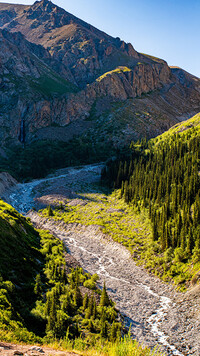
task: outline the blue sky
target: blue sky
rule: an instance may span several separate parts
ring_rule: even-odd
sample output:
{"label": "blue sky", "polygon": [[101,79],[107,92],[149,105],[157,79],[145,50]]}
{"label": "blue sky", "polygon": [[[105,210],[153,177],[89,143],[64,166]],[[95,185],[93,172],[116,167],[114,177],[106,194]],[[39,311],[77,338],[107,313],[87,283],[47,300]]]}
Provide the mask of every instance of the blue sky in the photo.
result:
{"label": "blue sky", "polygon": [[[200,0],[72,0],[54,0],[53,2],[59,6],[64,8],[69,12],[111,35],[115,37],[119,37],[127,42],[131,42],[137,51],[153,55],[165,59],[169,65],[175,65],[181,67],[200,78]],[[8,0],[3,2],[15,3],[32,4],[34,1],[24,0]]]}

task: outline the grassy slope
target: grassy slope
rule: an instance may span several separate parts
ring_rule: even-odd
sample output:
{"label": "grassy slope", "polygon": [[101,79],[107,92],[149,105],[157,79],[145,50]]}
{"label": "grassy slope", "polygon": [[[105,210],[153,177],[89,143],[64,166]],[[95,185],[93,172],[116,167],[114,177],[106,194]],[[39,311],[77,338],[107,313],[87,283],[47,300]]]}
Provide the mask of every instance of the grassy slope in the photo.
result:
{"label": "grassy slope", "polygon": [[117,74],[126,72],[130,72],[131,70],[130,68],[123,66],[121,66],[111,71],[105,73],[95,80],[98,82],[102,81],[105,78],[109,75],[115,74],[115,73]]}
{"label": "grassy slope", "polygon": [[[45,268],[44,259],[44,255],[46,256],[46,264],[47,268],[45,273],[50,273],[49,268],[50,260],[63,261],[63,248],[60,242],[46,232],[36,232],[27,220],[18,213],[12,207],[0,200],[0,303],[0,341],[14,342],[37,343],[41,344],[47,343],[57,349],[78,350],[83,354],[88,356],[93,354],[109,356],[126,355],[135,354],[136,356],[155,355],[161,355],[156,350],[152,354],[149,349],[143,348],[135,342],[128,336],[123,339],[115,343],[105,342],[103,347],[101,340],[97,341],[95,345],[88,348],[88,342],[78,338],[74,341],[67,337],[59,341],[50,338],[42,339],[29,331],[25,324],[23,317],[27,315],[27,307],[30,311],[34,304],[36,298],[33,291],[36,273],[41,272],[41,268]],[[52,253],[44,254],[49,244],[56,246],[52,248]],[[40,308],[37,307],[31,311],[35,313],[40,313]],[[54,283],[51,278],[50,285]]]}
{"label": "grassy slope", "polygon": [[191,133],[192,135],[192,131],[194,128],[198,131],[198,135],[200,131],[200,113],[197,114],[191,118],[185,121],[175,125],[167,131],[155,138],[153,141],[156,144],[160,144],[158,143],[163,142],[166,140],[172,139],[174,135],[178,134],[182,135],[186,135],[187,133]]}
{"label": "grassy slope", "polygon": [[[99,225],[101,228],[103,233],[105,233],[116,241],[126,246],[132,253],[141,249],[143,239],[151,239],[151,228],[146,215],[139,215],[133,211],[132,207],[127,204],[125,204],[123,200],[119,198],[119,192],[117,191],[111,194],[106,195],[100,192],[101,188],[99,187],[99,193],[85,193],[81,195],[88,200],[87,205],[67,206],[64,212],[58,209],[54,210],[54,220],[64,220],[64,222],[68,224],[73,223],[79,223],[85,225]],[[41,213],[45,216],[48,216],[48,209],[44,209]],[[85,191],[88,187],[84,187]]]}
{"label": "grassy slope", "polygon": [[0,285],[0,304],[1,308],[0,315],[0,338],[13,341],[23,339],[27,339],[31,342],[38,341],[40,339],[36,337],[25,328],[24,325],[23,319],[26,313],[26,307],[27,303],[32,304],[34,300],[33,289],[34,278],[40,269],[40,264],[42,260],[42,257],[38,249],[39,247],[39,235],[33,228],[28,221],[24,218],[12,207],[0,200]]}
{"label": "grassy slope", "polygon": [[[38,264],[35,259],[41,259],[41,257],[37,250],[39,246],[39,235],[33,228],[27,220],[23,217],[13,208],[7,204],[0,200],[0,239],[1,244],[0,255],[0,272],[3,278],[7,278],[17,285],[21,287],[24,283],[28,283],[35,274],[38,268]],[[24,260],[23,264],[21,263],[22,259]]]}
{"label": "grassy slope", "polygon": [[[12,92],[11,97],[15,97],[18,95],[15,93],[22,93],[24,98],[29,98],[35,96],[41,95],[47,97],[55,96],[77,91],[77,88],[73,84],[59,76],[54,71],[43,65],[41,65],[40,70],[41,70],[41,74],[39,78],[34,78],[30,76],[24,76],[22,82],[21,78],[14,75],[9,74],[4,76],[15,88],[15,92]],[[6,90],[1,90],[6,93]]]}

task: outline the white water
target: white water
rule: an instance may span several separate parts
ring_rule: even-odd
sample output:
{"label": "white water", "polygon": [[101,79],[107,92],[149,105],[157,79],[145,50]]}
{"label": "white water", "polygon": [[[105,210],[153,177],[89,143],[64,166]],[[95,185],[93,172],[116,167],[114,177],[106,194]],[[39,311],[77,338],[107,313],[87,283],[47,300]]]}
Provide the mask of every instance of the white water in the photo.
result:
{"label": "white water", "polygon": [[[134,279],[132,273],[126,275],[126,266],[122,266],[121,271],[117,270],[121,267],[116,258],[116,254],[111,251],[111,256],[109,255],[109,251],[105,251],[105,246],[96,240],[88,241],[85,247],[84,241],[75,239],[73,233],[66,234],[58,228],[55,227],[52,232],[56,233],[56,235],[64,241],[70,252],[73,255],[81,262],[82,267],[86,269],[91,273],[97,273],[100,277],[102,283],[105,279],[108,287],[116,290],[112,297],[112,298],[116,299],[117,307],[132,320],[135,311],[132,308],[128,299],[133,295],[134,295],[136,287],[140,291],[141,297],[146,294],[147,298],[153,297],[155,301],[154,304],[159,306],[156,309],[152,310],[152,315],[149,317],[144,317],[153,335],[159,344],[163,345],[168,355],[174,355],[183,356],[183,354],[167,341],[168,337],[161,329],[162,321],[167,311],[172,303],[171,299],[169,298],[154,292],[148,285],[146,285],[139,280]],[[43,179],[35,180],[29,183],[19,184],[16,187],[15,191],[12,192],[9,198],[11,203],[17,210],[23,214],[25,214],[34,206],[34,188],[40,184],[73,175],[75,180],[75,175],[83,171],[94,174],[99,174],[101,169],[99,165],[91,165],[76,169],[71,167],[66,173],[56,177],[56,176]],[[129,264],[131,269],[133,262],[128,260],[129,256],[128,250],[124,259],[124,264]],[[120,246],[121,250],[118,257],[122,261],[121,253],[124,254],[124,249]],[[95,243],[99,244],[97,249]],[[120,286],[123,286],[122,290],[120,290]],[[120,249],[118,245],[116,249]],[[99,249],[98,254],[96,251]]]}

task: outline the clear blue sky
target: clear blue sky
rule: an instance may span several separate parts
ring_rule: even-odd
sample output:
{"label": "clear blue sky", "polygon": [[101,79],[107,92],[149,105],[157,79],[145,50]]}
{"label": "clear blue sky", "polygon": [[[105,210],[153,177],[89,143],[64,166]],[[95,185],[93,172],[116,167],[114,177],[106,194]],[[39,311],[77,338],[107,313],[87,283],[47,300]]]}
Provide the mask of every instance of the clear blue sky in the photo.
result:
{"label": "clear blue sky", "polygon": [[[175,65],[181,67],[200,78],[200,0],[70,0],[54,0],[53,2],[64,9],[98,28],[115,37],[119,37],[127,42],[131,42],[137,51],[153,55],[165,59],[169,65]],[[5,0],[4,2],[15,3],[32,4],[34,1],[26,0]]]}

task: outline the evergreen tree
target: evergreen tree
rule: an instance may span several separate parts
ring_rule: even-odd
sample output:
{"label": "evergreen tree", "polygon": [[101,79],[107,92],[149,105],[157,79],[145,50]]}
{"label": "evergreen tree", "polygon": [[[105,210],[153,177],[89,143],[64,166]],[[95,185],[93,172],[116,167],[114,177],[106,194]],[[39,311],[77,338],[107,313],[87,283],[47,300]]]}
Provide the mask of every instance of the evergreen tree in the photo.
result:
{"label": "evergreen tree", "polygon": [[36,277],[34,291],[34,293],[38,296],[39,300],[42,296],[42,288],[41,277],[39,273]]}
{"label": "evergreen tree", "polygon": [[104,284],[101,296],[100,303],[100,307],[104,307],[109,305],[110,301],[109,302],[109,298],[106,290],[105,281]]}

